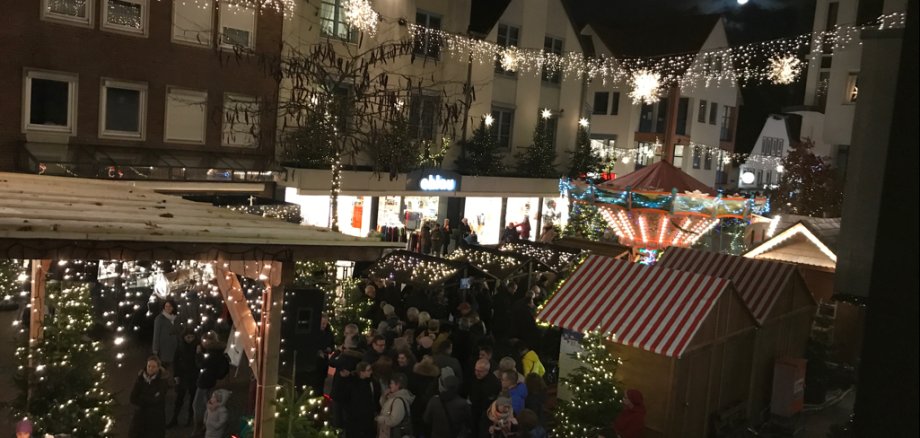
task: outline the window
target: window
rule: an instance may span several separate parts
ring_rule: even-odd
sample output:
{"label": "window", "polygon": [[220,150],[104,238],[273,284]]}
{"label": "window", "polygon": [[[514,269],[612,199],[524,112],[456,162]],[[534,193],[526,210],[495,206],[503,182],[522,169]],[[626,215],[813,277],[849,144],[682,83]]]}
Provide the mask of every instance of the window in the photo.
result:
{"label": "window", "polygon": [[704,155],[704,169],[707,170],[711,170],[712,168],[713,156],[713,152],[711,151],[707,151]]}
{"label": "window", "polygon": [[148,0],[103,0],[102,28],[117,31],[143,35],[147,34],[148,9]]}
{"label": "window", "polygon": [[826,23],[825,30],[832,30],[837,25],[839,6],[839,2],[828,2],[828,9],[826,19]]}
{"label": "window", "polygon": [[814,105],[818,107],[821,112],[825,111],[827,98],[829,86],[830,71],[823,71],[819,73],[818,81],[815,90],[815,94]]}
{"label": "window", "polygon": [[616,135],[606,134],[591,134],[590,141],[591,150],[598,155],[603,162],[612,161],[614,158],[614,153],[616,142]]}
{"label": "window", "polygon": [[213,20],[213,0],[199,0],[198,3],[173,2],[173,10],[172,37],[174,41],[205,46],[211,45],[211,39]]}
{"label": "window", "polygon": [[784,139],[772,137],[762,137],[762,155],[781,157],[783,156],[784,144]]}
{"label": "window", "polygon": [[756,185],[759,187],[763,185],[763,170],[758,170],[757,172],[756,181]]}
{"label": "window", "polygon": [[259,105],[257,99],[253,97],[233,94],[224,94],[223,112],[222,145],[227,146],[232,146],[257,147],[257,133],[259,126]]}
{"label": "window", "polygon": [[410,102],[409,127],[409,134],[411,139],[426,140],[434,140],[437,129],[437,118],[440,106],[440,96],[419,94],[412,97]]}
{"label": "window", "polygon": [[327,37],[336,38],[344,41],[353,42],[357,41],[357,30],[348,25],[342,4],[344,0],[322,0],[320,11],[320,32],[322,36]]}
{"label": "window", "polygon": [[640,108],[639,132],[647,133],[652,132],[652,123],[654,106],[643,103]]}
{"label": "window", "polygon": [[643,142],[639,142],[636,151],[636,164],[635,169],[638,170],[652,163],[657,153],[657,146],[655,143]]}
{"label": "window", "polygon": [[220,22],[219,26],[220,34],[220,45],[227,47],[236,47],[253,48],[255,41],[254,35],[256,24],[256,15],[255,10],[247,7],[235,6],[227,2],[220,2]]}
{"label": "window", "polygon": [[23,115],[23,131],[46,131],[75,134],[76,130],[76,114],[77,76],[69,74],[39,71],[27,71],[25,77]]}
{"label": "window", "polygon": [[[547,36],[544,39],[544,53],[550,53],[562,56],[563,46],[563,40]],[[548,71],[545,66],[541,74],[541,80],[552,83],[560,83],[560,74],[558,70]]]}
{"label": "window", "polygon": [[667,103],[669,102],[667,98],[663,98],[655,104],[657,110],[656,117],[655,132],[660,133],[664,133],[667,129],[667,120],[669,104]]}
{"label": "window", "polygon": [[100,100],[100,137],[109,137],[143,139],[145,126],[147,85],[142,83],[125,82],[103,79]]}
{"label": "window", "polygon": [[848,75],[845,93],[845,104],[852,104],[856,103],[858,96],[858,72],[856,73],[849,73]]}
{"label": "window", "polygon": [[729,106],[725,105],[723,113],[721,126],[720,141],[733,141],[733,129],[734,107]]}
{"label": "window", "polygon": [[172,142],[205,143],[206,135],[207,92],[170,87],[167,89],[164,142]]}
{"label": "window", "polygon": [[676,124],[676,134],[681,135],[686,135],[687,133],[688,122],[689,106],[689,98],[679,98],[678,109]]}
{"label": "window", "polygon": [[[498,27],[497,44],[502,47],[518,47],[519,43],[520,29],[521,28],[504,24],[499,24]],[[501,67],[501,59],[497,57],[495,67],[495,72],[511,75],[515,75],[515,72],[506,70]]]}
{"label": "window", "polygon": [[[422,38],[416,39],[415,43],[414,54],[435,59],[439,59],[441,41],[437,35],[426,33]],[[441,17],[421,11],[417,11],[416,16],[416,24],[430,29],[437,30],[441,30]]]}
{"label": "window", "polygon": [[692,165],[693,169],[700,169],[702,158],[703,150],[702,152],[702,147],[696,146],[691,145],[692,155]]}
{"label": "window", "polygon": [[494,122],[492,128],[492,132],[496,139],[497,144],[502,148],[511,149],[511,139],[513,123],[514,110],[506,108],[497,107],[493,106],[491,113],[494,119]]}
{"label": "window", "polygon": [[766,178],[765,183],[768,185],[773,185],[772,175],[772,171],[768,170],[766,174]]}
{"label": "window", "polygon": [[93,7],[96,0],[42,0],[42,18],[61,21],[69,23],[83,25],[89,27],[93,27]]}
{"label": "window", "polygon": [[685,145],[674,145],[672,160],[674,167],[681,168],[683,164],[684,149]]}
{"label": "window", "polygon": [[608,92],[595,92],[594,97],[594,102],[592,114],[599,115],[606,115],[608,110],[609,94]]}
{"label": "window", "polygon": [[697,119],[699,123],[706,123],[707,107],[708,105],[707,100],[700,100],[698,106],[698,117]]}
{"label": "window", "polygon": [[612,101],[610,111],[610,115],[618,115],[618,111],[620,100],[620,93],[618,92],[613,92],[612,95]]}
{"label": "window", "polygon": [[710,107],[709,120],[709,124],[714,125],[716,124],[718,111],[718,104],[715,102],[711,102]]}
{"label": "window", "polygon": [[546,136],[550,144],[555,147],[556,142],[556,138],[558,123],[558,118],[554,116],[549,118],[542,118],[542,115],[538,115],[539,118],[538,123],[541,121],[545,122],[545,128]]}

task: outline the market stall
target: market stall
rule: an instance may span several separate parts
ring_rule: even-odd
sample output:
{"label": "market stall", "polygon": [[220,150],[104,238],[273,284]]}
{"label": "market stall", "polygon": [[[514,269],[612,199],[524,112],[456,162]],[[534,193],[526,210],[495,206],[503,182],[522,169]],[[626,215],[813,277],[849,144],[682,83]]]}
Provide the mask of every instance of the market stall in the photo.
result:
{"label": "market stall", "polygon": [[[539,312],[538,320],[578,333],[597,331],[610,335],[608,346],[622,361],[615,377],[623,382],[623,387],[639,389],[644,395],[647,411],[645,437],[706,437],[708,432],[710,415],[726,406],[736,403],[746,404],[748,398],[755,320],[729,280],[658,267],[650,267],[602,256],[589,255]],[[570,370],[561,362],[560,375],[565,376]]]}
{"label": "market stall", "polygon": [[562,272],[570,268],[572,264],[576,261],[581,253],[580,249],[551,244],[522,240],[514,242],[505,243],[498,246],[498,251],[517,253],[534,259],[553,272],[557,273]]}

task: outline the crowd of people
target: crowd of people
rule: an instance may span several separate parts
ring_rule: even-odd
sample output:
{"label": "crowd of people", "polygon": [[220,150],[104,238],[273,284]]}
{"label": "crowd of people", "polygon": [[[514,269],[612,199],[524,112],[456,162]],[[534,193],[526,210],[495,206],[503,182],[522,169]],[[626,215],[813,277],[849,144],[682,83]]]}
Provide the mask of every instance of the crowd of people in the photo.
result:
{"label": "crowd of people", "polygon": [[[442,225],[435,221],[424,223],[417,232],[417,237],[410,240],[408,244],[410,250],[428,255],[441,256],[448,254],[453,249],[468,245],[479,245],[479,238],[475,230],[471,227],[467,218],[463,218],[457,227],[452,226],[449,219],[444,219]],[[531,240],[531,225],[530,218],[526,217],[519,223],[511,222],[503,229],[499,239],[501,243],[506,243],[524,240]],[[545,223],[542,230],[536,237],[536,241],[544,243],[551,243],[560,235],[553,223]]]}

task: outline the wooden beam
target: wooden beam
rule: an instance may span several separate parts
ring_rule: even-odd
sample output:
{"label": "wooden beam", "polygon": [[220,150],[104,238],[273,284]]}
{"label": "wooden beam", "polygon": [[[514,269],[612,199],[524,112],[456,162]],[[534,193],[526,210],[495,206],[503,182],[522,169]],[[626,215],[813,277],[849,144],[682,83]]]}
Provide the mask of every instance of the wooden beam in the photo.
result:
{"label": "wooden beam", "polygon": [[215,262],[214,269],[219,289],[223,297],[236,329],[241,334],[235,339],[242,343],[244,350],[255,375],[259,375],[259,364],[258,356],[259,346],[258,342],[259,336],[257,325],[236,274],[220,264]]}
{"label": "wooden beam", "polygon": [[31,262],[31,288],[30,311],[29,344],[31,346],[42,338],[43,331],[43,324],[45,309],[45,304],[46,274],[49,271],[51,260],[47,259],[33,259]]}
{"label": "wooden beam", "polygon": [[293,261],[285,261],[280,268],[272,272],[279,274],[280,284],[274,287],[266,281],[263,296],[263,307],[261,317],[261,337],[260,342],[261,348],[259,356],[261,361],[256,393],[255,438],[274,437],[275,426],[274,403],[276,399],[280,353],[282,312],[285,287],[290,287],[293,283],[296,272]]}

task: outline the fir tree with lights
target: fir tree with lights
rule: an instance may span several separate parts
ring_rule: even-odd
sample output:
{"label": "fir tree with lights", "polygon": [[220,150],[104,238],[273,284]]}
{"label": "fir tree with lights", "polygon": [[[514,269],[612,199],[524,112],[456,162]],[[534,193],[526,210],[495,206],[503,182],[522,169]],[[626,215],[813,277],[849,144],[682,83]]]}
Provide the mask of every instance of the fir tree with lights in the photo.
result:
{"label": "fir tree with lights", "polygon": [[605,337],[599,332],[588,332],[580,342],[583,351],[569,355],[575,360],[582,364],[568,376],[560,379],[571,393],[571,399],[561,399],[555,415],[558,422],[553,436],[579,438],[596,436],[599,431],[611,425],[621,409],[623,394],[615,378],[615,373],[620,362],[605,346]]}
{"label": "fir tree with lights", "polygon": [[779,186],[775,193],[774,205],[784,213],[817,217],[840,217],[843,199],[842,185],[838,180],[835,169],[830,166],[823,157],[816,156],[813,152],[814,142],[807,140],[792,145],[792,149],[782,161],[783,171]]}
{"label": "fir tree with lights", "polygon": [[504,170],[502,162],[504,157],[499,151],[497,142],[491,127],[487,126],[485,120],[481,120],[478,128],[474,130],[472,138],[462,144],[462,154],[456,161],[457,168],[459,172],[466,175],[481,176],[492,176],[500,174]]}
{"label": "fir tree with lights", "polygon": [[46,288],[46,303],[52,311],[45,317],[42,337],[29,348],[27,336],[16,353],[20,366],[14,380],[20,392],[12,406],[12,415],[17,420],[27,416],[33,423],[37,432],[48,434],[69,434],[76,438],[113,436],[113,421],[112,417],[113,397],[106,389],[105,361],[100,342],[89,339],[86,335],[92,328],[93,322],[90,292],[90,284],[73,282],[49,282]]}
{"label": "fir tree with lights", "polygon": [[19,293],[19,283],[18,279],[22,269],[21,265],[16,260],[0,260],[0,310],[14,310],[18,308],[17,294]]}
{"label": "fir tree with lights", "polygon": [[602,167],[602,159],[596,151],[591,148],[590,140],[588,130],[585,126],[579,126],[575,148],[572,154],[572,163],[569,172],[569,178],[576,178],[586,174],[599,172]]}
{"label": "fir tree with lights", "polygon": [[587,204],[576,203],[573,208],[572,212],[562,234],[565,237],[575,237],[598,241],[602,239],[608,226],[606,221],[596,206]]}
{"label": "fir tree with lights", "polygon": [[555,146],[552,139],[547,130],[547,122],[548,118],[541,116],[538,121],[537,126],[533,135],[533,143],[527,147],[523,153],[517,155],[519,173],[524,176],[542,178],[555,178],[560,176],[555,167],[556,153]]}

